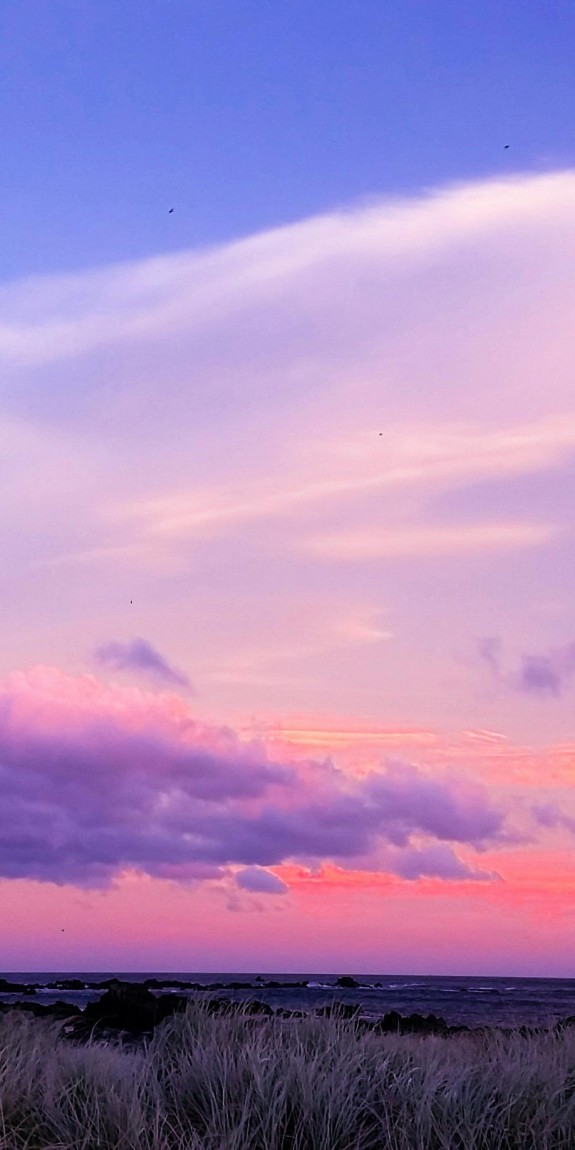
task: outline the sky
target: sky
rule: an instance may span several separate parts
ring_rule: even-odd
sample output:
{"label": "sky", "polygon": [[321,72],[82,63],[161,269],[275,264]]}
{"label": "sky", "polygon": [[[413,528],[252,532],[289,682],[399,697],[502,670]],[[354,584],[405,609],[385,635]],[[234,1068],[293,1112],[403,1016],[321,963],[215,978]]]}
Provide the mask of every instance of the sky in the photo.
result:
{"label": "sky", "polygon": [[575,606],[573,601],[575,440],[575,135],[573,131],[575,10],[570,2],[415,0],[293,0],[4,0],[0,14],[1,249],[0,274],[0,894],[2,971],[213,971],[571,975],[575,928]]}

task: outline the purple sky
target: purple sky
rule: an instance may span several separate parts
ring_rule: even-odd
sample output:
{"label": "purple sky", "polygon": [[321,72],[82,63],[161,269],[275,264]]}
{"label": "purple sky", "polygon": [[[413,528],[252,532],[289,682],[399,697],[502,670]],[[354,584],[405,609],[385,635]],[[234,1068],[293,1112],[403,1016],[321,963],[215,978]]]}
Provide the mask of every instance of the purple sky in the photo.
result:
{"label": "purple sky", "polygon": [[575,608],[573,600],[575,440],[575,157],[573,146],[572,5],[431,2],[315,4],[290,16],[283,5],[160,3],[6,0],[0,49],[5,117],[5,259],[0,291],[0,785],[0,898],[6,927],[0,969],[291,969],[567,973],[573,946]]}

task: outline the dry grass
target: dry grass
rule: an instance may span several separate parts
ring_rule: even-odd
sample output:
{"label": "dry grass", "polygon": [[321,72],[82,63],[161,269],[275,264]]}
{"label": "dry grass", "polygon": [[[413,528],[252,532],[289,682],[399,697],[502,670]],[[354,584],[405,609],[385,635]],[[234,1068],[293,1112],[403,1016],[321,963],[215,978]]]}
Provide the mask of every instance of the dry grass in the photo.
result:
{"label": "dry grass", "polygon": [[420,1038],[373,1034],[336,1018],[255,1019],[236,1011],[215,1017],[193,1002],[185,1015],[173,1016],[140,1051],[96,1041],[82,1047],[64,1040],[60,1027],[14,1014],[0,1018],[0,1150],[457,1150],[571,1150],[575,1145],[575,1032],[569,1030],[526,1036],[496,1032]]}

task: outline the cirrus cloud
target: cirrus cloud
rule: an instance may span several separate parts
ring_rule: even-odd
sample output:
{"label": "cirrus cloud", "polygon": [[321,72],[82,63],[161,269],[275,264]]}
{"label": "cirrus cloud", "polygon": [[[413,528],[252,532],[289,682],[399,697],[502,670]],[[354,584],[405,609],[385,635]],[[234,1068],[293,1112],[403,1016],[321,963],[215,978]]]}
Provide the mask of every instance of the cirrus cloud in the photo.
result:
{"label": "cirrus cloud", "polygon": [[[102,635],[121,640],[106,662],[180,687],[193,635],[195,681],[206,708],[219,715],[298,709],[311,691],[313,709],[379,708],[387,721],[400,714],[445,726],[477,723],[472,689],[465,700],[439,688],[463,635],[495,628],[512,614],[518,635],[536,604],[537,586],[518,597],[515,586],[535,579],[531,554],[565,604],[573,550],[572,477],[575,467],[571,319],[575,297],[575,172],[523,173],[340,210],[206,250],[181,251],[135,262],[0,285],[1,442],[5,475],[0,496],[0,551],[4,556],[4,668],[45,658],[73,667],[77,646],[90,650]],[[338,619],[378,618],[396,637],[386,656],[374,648],[357,658],[357,628],[344,645]],[[168,669],[125,641],[126,603],[137,585],[138,610],[130,614],[137,636],[161,636]],[[550,697],[552,681],[541,666],[528,666],[524,682]],[[319,665],[336,640],[340,655],[323,674]],[[523,710],[518,693],[507,693],[506,712]]]}

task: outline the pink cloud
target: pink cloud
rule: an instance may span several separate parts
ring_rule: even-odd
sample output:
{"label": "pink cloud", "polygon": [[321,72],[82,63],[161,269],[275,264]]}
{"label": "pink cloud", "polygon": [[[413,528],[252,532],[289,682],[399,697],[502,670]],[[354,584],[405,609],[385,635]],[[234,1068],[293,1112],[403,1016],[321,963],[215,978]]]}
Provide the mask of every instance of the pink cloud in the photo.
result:
{"label": "pink cloud", "polygon": [[391,844],[400,849],[385,865],[401,875],[434,874],[447,878],[478,877],[454,855],[413,846],[413,836],[435,843],[457,842],[479,848],[505,838],[504,815],[484,789],[445,775],[433,778],[412,765],[396,763],[357,779],[327,761],[273,762],[261,742],[243,742],[230,729],[195,722],[186,704],[173,695],[155,696],[138,690],[106,686],[91,676],[72,678],[55,669],[40,668],[8,677],[0,690],[0,778],[3,802],[0,817],[0,875],[91,886],[107,885],[114,876],[130,869],[158,877],[199,880],[221,877],[222,868],[237,865],[247,868],[249,883],[267,867],[291,860],[367,860],[380,845]]}

